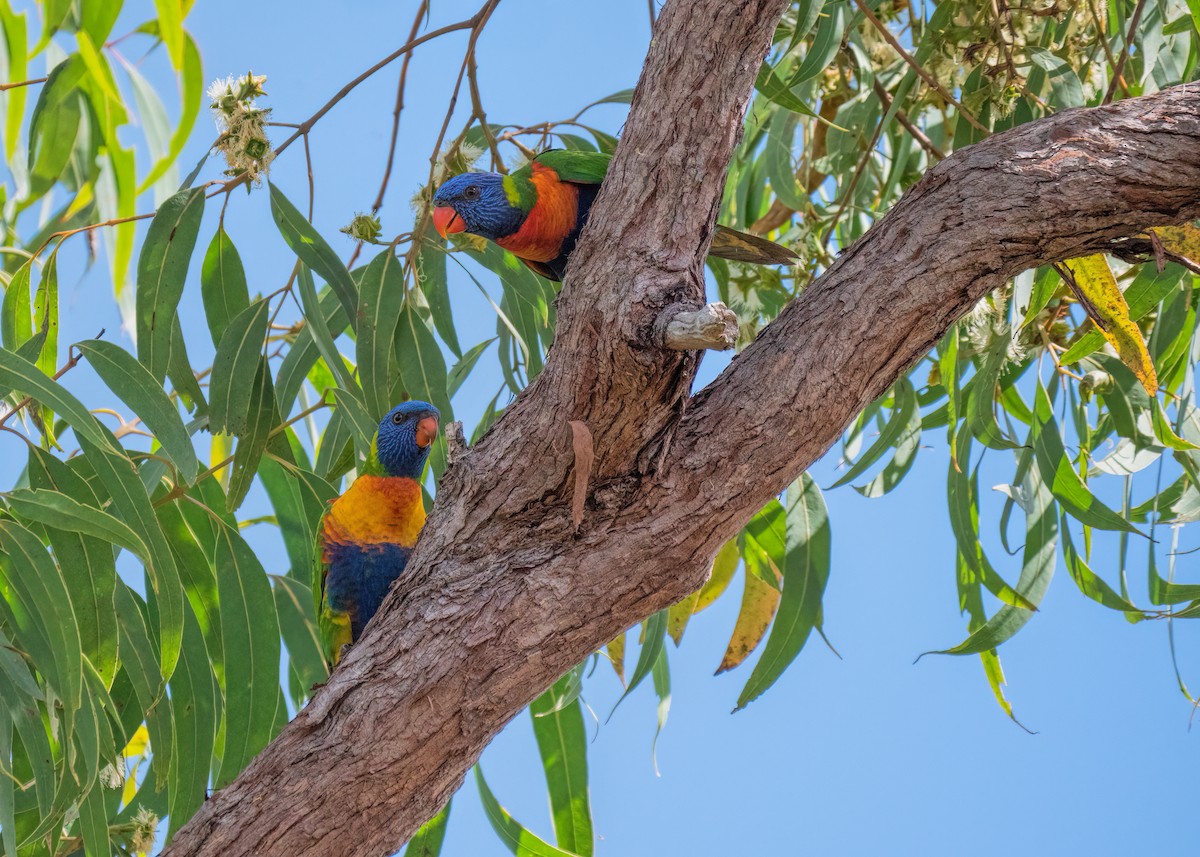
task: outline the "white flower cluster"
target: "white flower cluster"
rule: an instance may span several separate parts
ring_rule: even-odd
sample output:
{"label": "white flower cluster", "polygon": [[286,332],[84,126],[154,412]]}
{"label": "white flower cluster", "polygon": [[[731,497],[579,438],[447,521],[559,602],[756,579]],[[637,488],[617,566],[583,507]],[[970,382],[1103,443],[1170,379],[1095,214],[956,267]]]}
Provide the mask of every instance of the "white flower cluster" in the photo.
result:
{"label": "white flower cluster", "polygon": [[140,806],[133,820],[134,829],[131,841],[131,846],[137,854],[142,855],[149,854],[155,844],[156,833],[159,820],[158,816],[144,806]]}
{"label": "white flower cluster", "polygon": [[235,176],[246,174],[250,180],[260,184],[262,174],[267,173],[274,154],[265,131],[265,126],[272,109],[256,107],[256,98],[266,94],[262,88],[266,75],[255,75],[251,72],[236,79],[231,77],[214,81],[207,91],[216,125],[221,134],[214,147],[224,155],[227,163],[226,175]]}

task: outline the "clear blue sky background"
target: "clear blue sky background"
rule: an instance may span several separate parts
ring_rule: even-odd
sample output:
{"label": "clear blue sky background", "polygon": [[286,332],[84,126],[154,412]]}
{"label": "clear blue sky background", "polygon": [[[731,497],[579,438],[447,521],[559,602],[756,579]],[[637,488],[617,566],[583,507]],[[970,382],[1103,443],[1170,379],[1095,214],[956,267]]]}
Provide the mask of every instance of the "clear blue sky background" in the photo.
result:
{"label": "clear blue sky background", "polygon": [[[592,801],[600,855],[709,854],[1128,854],[1175,850],[1195,807],[1194,761],[1198,737],[1189,731],[1190,708],[1175,688],[1164,623],[1128,624],[1121,616],[1084,600],[1060,568],[1038,615],[1001,652],[1017,716],[1038,735],[1023,733],[996,707],[976,658],[931,657],[912,665],[919,652],[953,645],[966,636],[954,587],[953,546],[945,504],[946,448],[936,431],[904,485],[883,500],[866,501],[848,488],[827,493],[833,529],[833,568],[825,603],[826,628],[843,661],[816,640],[766,696],[735,716],[730,713],[749,668],[713,678],[736,616],[740,574],[729,597],[693,620],[681,649],[670,652],[674,695],[668,725],[657,746],[659,777],[651,760],[656,703],[648,680],[603,727],[589,724]],[[585,103],[635,84],[650,34],[644,0],[505,0],[478,45],[483,97],[492,121],[520,124],[569,116]],[[251,70],[268,75],[266,102],[280,121],[302,121],[349,79],[403,43],[416,3],[400,2],[253,4],[200,0],[186,22],[201,46],[206,80]],[[335,231],[374,200],[386,155],[398,62],[340,103],[312,132],[317,226],[345,256],[353,246]],[[428,170],[427,159],[467,37],[457,34],[420,49],[412,65],[395,172],[382,216],[386,235],[408,228],[409,200]],[[519,821],[551,839],[544,779],[526,714],[503,731],[482,757],[492,789]],[[268,293],[283,284],[294,261],[272,225],[265,190],[232,198],[225,221],[245,261],[252,292]],[[85,276],[78,253],[59,262],[64,291],[63,343],[119,329],[104,264]],[[444,853],[456,857],[508,854],[490,829],[470,781],[456,800]],[[451,280],[464,347],[493,335],[495,317],[473,286]],[[194,364],[206,366],[212,351],[199,315],[198,264],[188,280],[184,320]],[[479,372],[453,402],[469,433],[498,383],[498,374]],[[302,147],[296,145],[275,164],[271,177],[300,205],[307,194]],[[585,686],[585,698],[604,720],[621,688],[603,662]],[[180,164],[186,173],[215,135],[205,114]],[[282,571],[285,561],[273,533],[254,535],[268,571]],[[476,4],[435,2],[432,27],[468,16]],[[67,384],[96,406],[104,396],[82,367]],[[1185,627],[1180,638],[1182,664],[1196,664],[1197,634]],[[812,470],[821,486],[835,482],[836,450]],[[624,109],[610,106],[591,118],[615,134]],[[144,69],[163,89],[166,65],[156,56]],[[211,205],[199,240],[207,243],[215,227],[217,206]],[[0,457],[6,485],[14,463],[11,443]],[[1019,568],[997,551],[1004,576],[1014,580]],[[710,355],[704,381],[724,363]],[[202,178],[217,177],[213,161]],[[1112,577],[1112,563],[1097,568]]]}

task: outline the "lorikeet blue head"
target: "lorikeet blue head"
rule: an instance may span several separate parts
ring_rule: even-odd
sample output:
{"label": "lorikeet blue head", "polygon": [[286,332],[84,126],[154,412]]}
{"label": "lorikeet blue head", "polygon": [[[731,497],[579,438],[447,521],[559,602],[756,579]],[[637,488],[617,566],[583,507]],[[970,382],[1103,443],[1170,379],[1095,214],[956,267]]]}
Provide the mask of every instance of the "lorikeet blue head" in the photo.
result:
{"label": "lorikeet blue head", "polygon": [[433,219],[435,227],[443,236],[456,232],[467,232],[494,240],[513,234],[520,229],[535,199],[522,199],[521,189],[511,180],[506,188],[504,176],[493,173],[465,173],[449,179],[440,186],[434,197]]}
{"label": "lorikeet blue head", "polygon": [[383,475],[419,479],[430,451],[430,447],[437,434],[440,416],[438,409],[426,402],[413,400],[393,407],[380,423],[375,443],[375,452]]}

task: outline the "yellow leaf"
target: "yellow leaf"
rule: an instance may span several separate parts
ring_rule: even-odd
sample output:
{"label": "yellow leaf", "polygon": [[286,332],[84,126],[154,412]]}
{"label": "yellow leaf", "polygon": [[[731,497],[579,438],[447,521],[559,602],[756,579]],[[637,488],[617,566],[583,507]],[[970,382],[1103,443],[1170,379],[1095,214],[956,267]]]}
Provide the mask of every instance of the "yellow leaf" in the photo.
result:
{"label": "yellow leaf", "polygon": [[1158,383],[1155,370],[1140,330],[1130,318],[1128,306],[1103,255],[1097,254],[1070,260],[1064,263],[1070,274],[1068,283],[1089,317],[1116,351],[1123,363],[1133,371],[1151,396],[1157,395]]}
{"label": "yellow leaf", "polygon": [[695,607],[698,601],[700,590],[697,590],[670,607],[668,613],[668,623],[667,632],[677,647],[680,644],[684,631],[689,620],[695,611]]}
{"label": "yellow leaf", "polygon": [[128,759],[145,755],[149,742],[148,730],[144,724],[139,726],[130,740],[124,749],[122,755]]}
{"label": "yellow leaf", "polygon": [[1180,226],[1158,227],[1151,230],[1158,238],[1166,250],[1171,254],[1185,258],[1194,265],[1200,265],[1200,228],[1190,224],[1185,224]]}
{"label": "yellow leaf", "polygon": [[615,638],[607,644],[606,649],[608,657],[622,684],[625,685],[624,668],[624,658],[626,642],[626,633],[622,632],[619,636]]}
{"label": "yellow leaf", "polygon": [[745,586],[740,611],[725,655],[716,672],[720,674],[741,664],[762,640],[776,612],[781,595],[779,591],[748,570],[745,573]]}
{"label": "yellow leaf", "polygon": [[695,604],[692,610],[693,614],[698,613],[714,603],[727,587],[733,576],[738,564],[740,556],[736,540],[731,540],[724,545],[717,554],[708,580],[700,590]]}

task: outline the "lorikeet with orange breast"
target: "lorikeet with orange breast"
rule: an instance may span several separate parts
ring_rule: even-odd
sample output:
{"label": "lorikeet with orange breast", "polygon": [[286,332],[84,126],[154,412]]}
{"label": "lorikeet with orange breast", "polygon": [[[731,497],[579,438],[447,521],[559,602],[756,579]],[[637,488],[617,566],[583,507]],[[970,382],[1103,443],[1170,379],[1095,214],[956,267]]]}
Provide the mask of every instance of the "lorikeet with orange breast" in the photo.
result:
{"label": "lorikeet with orange breast", "polygon": [[[452,177],[441,185],[434,196],[433,223],[442,236],[463,231],[486,238],[512,253],[534,271],[551,280],[560,281],[612,158],[606,154],[580,151],[548,150],[537,155],[526,165],[507,176],[493,173],[471,172]],[[717,225],[709,251],[711,256],[758,264],[793,264],[798,258],[793,252],[766,239]]]}
{"label": "lorikeet with orange breast", "polygon": [[381,421],[365,466],[348,490],[333,501],[319,524],[313,587],[325,656],[330,666],[337,664],[343,646],[356,641],[381,604],[391,584],[402,572],[426,518],[419,480],[438,430],[439,411],[427,402],[411,401],[395,406]]}

